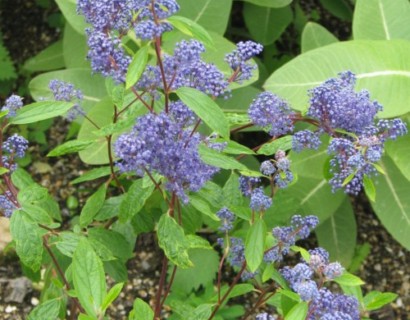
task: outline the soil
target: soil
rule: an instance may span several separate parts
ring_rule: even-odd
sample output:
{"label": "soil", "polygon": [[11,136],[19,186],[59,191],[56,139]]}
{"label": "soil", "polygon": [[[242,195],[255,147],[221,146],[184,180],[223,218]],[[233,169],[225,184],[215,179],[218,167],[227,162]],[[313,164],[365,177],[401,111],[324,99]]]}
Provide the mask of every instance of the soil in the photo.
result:
{"label": "soil", "polygon": [[[395,302],[370,315],[373,320],[403,320],[410,319],[410,254],[393,239],[380,223],[363,195],[353,201],[358,225],[358,244],[370,244],[370,252],[357,273],[366,283],[363,289],[367,292],[374,290],[394,292],[399,295]],[[36,0],[2,0],[0,4],[0,29],[4,37],[4,41],[17,65],[21,65],[26,59],[34,55],[59,38],[59,30],[50,26],[47,21],[49,17],[57,12],[55,5],[45,9],[36,5]],[[7,220],[3,219],[0,222],[0,320],[7,319],[19,320],[25,319],[27,315],[39,301],[40,292],[37,284],[32,284],[26,280],[16,256],[11,251],[3,250],[4,245],[10,240],[7,228]],[[133,300],[138,297],[152,303],[156,292],[162,257],[151,235],[144,235],[138,238],[134,258],[128,262],[128,281],[123,291],[109,312],[112,319],[125,319],[132,307]],[[34,155],[33,163],[47,164],[47,169],[39,172],[33,164],[29,168],[37,182],[49,188],[51,193],[58,199],[63,210],[63,215],[71,215],[66,206],[66,200],[71,194],[79,199],[81,204],[87,191],[83,189],[78,190],[69,185],[69,181],[80,175],[87,167],[75,156],[51,160],[37,147],[32,147],[31,151]],[[47,135],[50,149],[63,141],[67,126],[64,120],[58,120]],[[347,34],[346,25],[331,17],[327,21],[329,28],[340,26],[337,34]],[[256,297],[249,294],[241,302],[246,306],[251,306]],[[318,5],[313,1],[306,1],[305,6]],[[314,246],[316,240],[312,237],[308,244]],[[20,79],[16,86],[25,83],[25,79]]]}

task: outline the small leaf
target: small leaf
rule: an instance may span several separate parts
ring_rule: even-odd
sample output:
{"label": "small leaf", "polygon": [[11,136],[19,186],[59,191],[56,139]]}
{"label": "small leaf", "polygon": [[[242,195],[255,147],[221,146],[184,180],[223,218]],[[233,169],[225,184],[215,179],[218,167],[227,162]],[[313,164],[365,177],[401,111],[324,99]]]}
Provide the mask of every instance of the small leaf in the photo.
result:
{"label": "small leaf", "polygon": [[199,236],[195,235],[186,235],[186,239],[190,250],[195,248],[200,249],[212,249],[212,247],[207,240]]}
{"label": "small leaf", "polygon": [[272,142],[266,143],[257,151],[257,154],[269,155],[273,155],[279,150],[284,150],[282,151],[290,150],[292,147],[292,136],[284,136],[286,137],[279,138]]}
{"label": "small leaf", "polygon": [[63,155],[80,151],[85,149],[89,146],[95,141],[91,140],[72,140],[64,143],[55,148],[46,155],[49,157],[54,157]]}
{"label": "small leaf", "polygon": [[102,310],[104,311],[111,305],[113,301],[115,301],[121,292],[124,285],[124,283],[118,283],[112,287],[107,294],[104,299],[102,305]]}
{"label": "small leaf", "polygon": [[87,199],[86,203],[83,208],[80,215],[80,225],[81,227],[85,227],[89,225],[93,220],[94,216],[96,215],[103,205],[105,199],[106,193],[106,186],[104,183],[96,192]]}
{"label": "small leaf", "polygon": [[301,302],[296,305],[286,314],[285,319],[286,320],[305,320],[308,312],[308,306],[307,302]]}
{"label": "small leaf", "polygon": [[303,30],[302,37],[301,45],[302,49],[302,53],[333,43],[338,42],[338,39],[324,27],[316,23],[312,22],[308,22]]}
{"label": "small leaf", "polygon": [[364,175],[363,180],[364,189],[366,194],[371,201],[374,202],[376,201],[376,190],[373,182],[371,178],[370,178],[366,175]]}
{"label": "small leaf", "polygon": [[126,222],[133,218],[143,207],[148,198],[150,197],[153,192],[155,187],[152,181],[147,187],[143,188],[143,179],[139,179],[132,184],[125,196],[120,206],[119,217],[120,222]]}
{"label": "small leaf", "polygon": [[38,122],[42,120],[48,119],[63,115],[73,107],[73,103],[69,102],[55,101],[44,101],[40,102],[36,102],[25,106],[17,111],[17,115],[14,117],[12,117],[10,123],[13,124],[26,124]]}
{"label": "small leaf", "polygon": [[77,184],[83,182],[94,180],[111,174],[111,170],[109,166],[104,166],[106,167],[95,168],[83,174],[79,177],[70,182],[72,183],[70,184]]}
{"label": "small leaf", "polygon": [[183,33],[200,41],[208,46],[213,47],[213,41],[211,37],[207,31],[202,26],[191,20],[185,17],[179,16],[173,16],[166,19],[177,29]]}
{"label": "small leaf", "polygon": [[54,320],[59,318],[60,307],[61,301],[60,299],[52,299],[54,300],[50,300],[43,302],[32,310],[28,316],[27,320],[42,320],[47,319]]}
{"label": "small leaf", "polygon": [[131,311],[128,319],[131,320],[153,320],[154,317],[154,313],[150,306],[145,302],[139,298],[137,298],[134,302],[132,311]]}
{"label": "small leaf", "polygon": [[369,293],[363,298],[366,310],[369,311],[375,310],[380,308],[389,303],[393,302],[398,296],[398,295],[394,293],[386,292],[382,293],[382,292],[373,291]]}
{"label": "small leaf", "polygon": [[189,203],[196,209],[203,214],[209,217],[215,221],[219,221],[219,219],[216,215],[214,211],[213,211],[205,200],[200,198],[200,197],[193,195],[189,197],[191,198],[190,199]]}
{"label": "small leaf", "polygon": [[202,160],[207,164],[212,166],[230,170],[232,169],[243,170],[248,170],[248,168],[244,165],[235,159],[221,153],[217,151],[202,145],[200,145],[198,149],[200,155]]}
{"label": "small leaf", "polygon": [[348,183],[352,181],[352,180],[355,176],[357,172],[355,172],[351,173],[348,177],[346,177],[342,184],[343,187],[347,185]]}
{"label": "small leaf", "polygon": [[213,130],[225,138],[229,138],[229,131],[228,122],[224,114],[218,105],[209,96],[202,92],[192,88],[186,87],[181,88],[177,89],[176,93],[181,100],[185,104],[202,120]]}
{"label": "small leaf", "polygon": [[245,256],[247,264],[249,268],[250,272],[255,272],[263,261],[264,252],[266,235],[266,225],[263,220],[258,220],[252,225],[248,231],[245,243]]}
{"label": "small leaf", "polygon": [[350,273],[346,272],[345,271],[342,275],[334,279],[335,282],[341,285],[346,286],[359,286],[364,284],[364,282],[358,277]]}
{"label": "small leaf", "polygon": [[144,46],[137,51],[132,60],[129,66],[126,77],[126,89],[128,89],[137,83],[141,76],[144,71],[148,61],[148,52],[149,46]]}

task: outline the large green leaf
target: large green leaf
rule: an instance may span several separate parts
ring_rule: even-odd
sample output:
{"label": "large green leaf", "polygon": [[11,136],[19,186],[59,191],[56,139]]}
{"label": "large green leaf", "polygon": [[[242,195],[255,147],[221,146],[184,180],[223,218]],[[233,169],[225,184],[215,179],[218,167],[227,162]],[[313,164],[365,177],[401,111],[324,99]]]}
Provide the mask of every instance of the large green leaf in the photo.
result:
{"label": "large green leaf", "polygon": [[183,102],[201,119],[213,130],[225,138],[229,138],[229,130],[228,123],[226,119],[224,114],[218,105],[207,95],[195,89],[187,87],[184,87],[177,89],[176,93]]}
{"label": "large green leaf", "polygon": [[199,149],[199,153],[202,159],[206,164],[217,167],[230,170],[231,169],[243,170],[247,170],[248,168],[237,160],[233,158],[216,151],[200,144]]}
{"label": "large green leaf", "polygon": [[153,320],[154,316],[154,312],[148,304],[142,300],[138,298],[134,301],[134,302],[132,311],[130,312],[128,320]]}
{"label": "large green leaf", "polygon": [[121,222],[126,222],[133,218],[143,207],[148,198],[150,197],[155,187],[152,181],[146,186],[143,185],[143,179],[139,179],[132,184],[121,203],[119,209],[119,218]]}
{"label": "large green leaf", "polygon": [[88,315],[96,317],[95,316],[99,314],[104,299],[106,294],[106,286],[104,270],[102,262],[86,239],[82,237],[73,255],[72,272],[73,281],[77,296]]}
{"label": "large green leaf", "polygon": [[104,78],[98,75],[92,75],[90,69],[83,69],[77,68],[75,69],[69,69],[44,73],[36,77],[30,81],[29,86],[30,93],[36,101],[46,100],[50,100],[54,99],[53,95],[49,87],[50,81],[56,79],[72,83],[77,88],[81,90],[84,96],[82,104],[85,110],[89,110],[94,105],[107,95]]}
{"label": "large green leaf", "polygon": [[63,45],[63,50],[64,60],[67,68],[71,69],[74,68],[89,68],[89,62],[86,58],[88,49],[86,37],[85,35],[77,32],[71,25],[67,23],[64,28]]}
{"label": "large green leaf", "polygon": [[301,44],[302,49],[302,53],[318,48],[322,47],[326,45],[338,42],[338,39],[330,32],[325,28],[319,24],[312,22],[308,22],[303,30]]}
{"label": "large green leaf", "polygon": [[75,0],[56,0],[57,3],[61,11],[68,22],[77,32],[84,34],[87,27],[88,26],[85,21],[83,16],[82,15],[78,15],[76,9],[76,5],[77,1]]}
{"label": "large green leaf", "polygon": [[410,54],[410,42],[401,40],[379,41],[354,41],[340,42],[310,51],[297,57],[272,74],[263,87],[288,100],[293,108],[300,110],[305,110],[308,104],[307,90],[319,85],[326,80],[335,76],[340,72],[347,70],[354,72],[357,76],[357,89],[369,89],[372,98],[380,102],[384,107],[384,111],[378,115],[382,117],[391,117],[404,114],[410,111],[410,93],[407,89],[410,85],[410,62],[407,58]]}
{"label": "large green leaf", "polygon": [[280,8],[286,6],[292,2],[292,0],[241,0],[239,1],[244,1],[256,5],[264,7],[273,8]]}
{"label": "large green leaf", "polygon": [[149,47],[147,46],[143,46],[145,47],[140,48],[133,57],[133,58],[128,68],[127,74],[126,77],[126,89],[127,89],[135,85],[140,78],[145,69],[146,65],[148,61],[148,51]]}
{"label": "large green leaf", "polygon": [[73,103],[60,101],[45,101],[41,102],[36,102],[25,106],[17,111],[17,115],[11,119],[11,124],[25,124],[34,123],[66,114],[68,110],[73,107]]}
{"label": "large green leaf", "polygon": [[264,45],[269,45],[276,41],[281,35],[292,21],[293,15],[291,8],[289,6],[277,9],[262,7],[248,3],[245,3],[243,12],[246,25],[254,40]]}
{"label": "large green leaf", "polygon": [[60,69],[65,67],[65,63],[63,57],[63,45],[62,41],[58,41],[49,46],[38,54],[25,62],[23,68],[31,72],[42,71],[46,71]]}
{"label": "large green leaf", "polygon": [[100,186],[98,190],[94,193],[87,199],[86,203],[83,208],[80,215],[80,225],[81,227],[85,227],[89,225],[93,220],[94,216],[96,215],[103,205],[106,196],[107,188],[106,184],[105,183]]}
{"label": "large green leaf", "polygon": [[390,141],[386,142],[385,149],[388,155],[394,162],[397,167],[406,178],[410,181],[410,163],[409,159],[410,149],[410,134],[403,137],[399,137],[396,141]]}
{"label": "large green leaf", "polygon": [[345,199],[342,204],[333,215],[332,215],[318,227],[315,230],[320,246],[326,249],[330,254],[331,260],[338,261],[345,266],[349,266],[355,250],[357,232],[355,216],[348,198]]}
{"label": "large green leaf", "polygon": [[186,17],[203,26],[206,30],[215,32],[222,35],[224,34],[229,20],[232,3],[232,0],[194,0],[196,1],[188,0],[178,0],[178,4],[181,6],[179,13],[182,16]]}
{"label": "large green leaf", "polygon": [[357,0],[355,7],[353,22],[353,35],[355,40],[365,39],[372,40],[380,40],[403,39],[410,40],[410,4],[408,0]]}
{"label": "large green leaf", "polygon": [[386,174],[378,177],[374,179],[377,193],[378,196],[376,202],[371,203],[376,214],[383,224],[384,226],[397,241],[406,248],[410,250],[410,200],[409,196],[410,192],[410,184],[406,178],[401,173],[389,157],[384,157],[383,160],[382,166]]}
{"label": "large green leaf", "polygon": [[264,254],[266,234],[267,234],[266,225],[263,220],[258,220],[252,225],[248,231],[245,243],[245,256],[247,264],[249,268],[250,272],[255,272],[258,268],[262,262]]}

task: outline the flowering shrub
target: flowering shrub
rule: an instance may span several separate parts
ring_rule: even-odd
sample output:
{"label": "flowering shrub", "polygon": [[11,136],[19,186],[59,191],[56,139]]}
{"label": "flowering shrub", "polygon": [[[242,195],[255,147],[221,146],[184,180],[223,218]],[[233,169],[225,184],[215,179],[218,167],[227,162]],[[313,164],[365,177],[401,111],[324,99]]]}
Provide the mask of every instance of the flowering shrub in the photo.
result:
{"label": "flowering shrub", "polygon": [[[105,77],[108,96],[90,110],[86,107],[87,93],[70,82],[54,79],[49,83],[50,98],[23,107],[21,98],[14,95],[6,100],[2,109],[1,160],[2,193],[0,200],[3,215],[9,218],[16,251],[24,265],[36,272],[46,265],[55,270],[54,281],[61,295],[42,302],[30,315],[30,319],[46,319],[65,318],[67,308],[72,319],[104,319],[107,310],[120,293],[126,280],[122,275],[127,261],[131,259],[136,237],[142,232],[155,232],[158,245],[163,251],[162,268],[154,306],[137,297],[128,318],[141,320],[164,319],[166,310],[172,319],[274,319],[278,316],[287,319],[337,319],[356,320],[366,317],[368,311],[392,301],[396,295],[378,293],[370,303],[360,290],[361,280],[349,272],[338,262],[331,262],[328,251],[320,247],[308,251],[298,246],[297,241],[306,238],[322,222],[316,215],[292,214],[286,227],[270,223],[275,208],[281,205],[278,193],[299,183],[292,169],[291,154],[325,148],[329,157],[329,184],[334,192],[342,188],[345,193],[356,195],[364,188],[374,198],[374,187],[371,178],[383,172],[379,164],[386,142],[407,134],[406,124],[398,118],[375,120],[382,108],[366,90],[356,91],[356,74],[345,70],[308,91],[309,105],[305,112],[298,111],[285,100],[272,92],[261,92],[252,100],[246,115],[228,117],[216,102],[235,96],[235,88],[249,84],[258,68],[252,59],[262,53],[263,45],[250,41],[241,41],[225,57],[229,74],[220,69],[215,62],[205,59],[206,45],[212,46],[212,36],[194,21],[177,16],[179,5],[175,0],[113,1],[78,0],[77,11],[89,25],[86,31],[89,59],[93,73]],[[74,183],[84,182],[107,177],[86,202],[70,230],[64,228],[58,205],[45,189],[28,178],[25,171],[17,168],[16,160],[23,157],[28,147],[28,141],[16,134],[5,137],[11,125],[25,124],[63,115],[70,121],[81,118],[83,122],[78,139],[66,142],[50,152],[49,156],[60,156],[77,151],[84,160],[97,149],[105,152],[96,162],[108,166],[92,169]],[[175,279],[184,275],[181,271],[194,270],[219,254],[220,258],[207,276],[187,291],[173,286]],[[234,134],[252,127],[264,131],[271,139],[252,149],[233,140]],[[232,308],[232,298],[254,291],[259,297],[250,309]],[[198,39],[177,39],[169,51],[167,36],[183,32]],[[269,156],[257,167],[248,165],[241,159],[258,155]],[[198,234],[204,227],[219,235],[215,244]],[[285,255],[301,254],[301,262],[293,266],[286,265]],[[229,265],[236,276],[227,282],[221,275]],[[257,312],[265,303],[275,307],[275,314]],[[106,275],[118,283],[107,291]],[[101,121],[97,115],[109,111],[108,122]],[[340,291],[335,291],[333,283],[338,283]],[[88,139],[79,138],[88,131]]]}

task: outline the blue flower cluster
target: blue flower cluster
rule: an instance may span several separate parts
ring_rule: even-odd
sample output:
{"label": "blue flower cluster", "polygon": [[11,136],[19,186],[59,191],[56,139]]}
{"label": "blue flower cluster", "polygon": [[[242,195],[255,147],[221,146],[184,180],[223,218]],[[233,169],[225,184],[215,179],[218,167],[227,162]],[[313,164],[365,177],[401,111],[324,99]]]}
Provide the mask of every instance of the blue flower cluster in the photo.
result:
{"label": "blue flower cluster", "polygon": [[256,320],[276,320],[276,318],[272,316],[267,313],[260,313],[262,314],[258,314],[256,317]]}
{"label": "blue flower cluster", "polygon": [[2,161],[1,165],[11,171],[13,171],[18,167],[14,160],[18,159],[23,158],[28,147],[28,141],[24,138],[17,134],[11,136],[3,143],[2,148],[3,153],[1,161]]}
{"label": "blue flower cluster", "polygon": [[118,82],[124,82],[126,73],[131,59],[126,53],[121,43],[121,39],[129,30],[134,29],[136,36],[144,40],[151,40],[162,35],[163,32],[171,30],[172,26],[163,20],[175,13],[179,10],[179,6],[175,0],[92,0],[79,0],[77,4],[77,12],[85,17],[86,22],[92,25],[87,31],[89,51],[87,57],[91,62],[91,66],[94,72],[100,73],[104,76],[110,76]]}
{"label": "blue flower cluster", "polygon": [[2,112],[7,111],[8,111],[8,114],[5,116],[8,118],[12,117],[16,115],[16,111],[22,107],[23,105],[22,99],[20,96],[16,95],[11,95],[10,97],[6,99],[5,104],[1,109]]}
{"label": "blue flower cluster", "polygon": [[295,114],[286,102],[277,96],[269,92],[263,92],[255,99],[254,99],[249,108],[248,114],[252,122],[256,125],[262,127],[273,137],[284,135],[293,131],[294,127],[292,118]]}
{"label": "blue flower cluster", "polygon": [[267,211],[265,210],[269,209],[272,204],[272,198],[266,196],[262,187],[257,187],[259,188],[254,189],[251,195],[250,206],[253,211],[262,212]]}
{"label": "blue flower cluster", "polygon": [[75,89],[74,85],[68,82],[63,81],[54,79],[49,82],[49,88],[52,92],[55,100],[60,101],[64,101],[69,102],[73,101],[75,102],[72,108],[67,112],[66,117],[67,120],[72,121],[81,115],[84,115],[85,113],[80,104],[83,98],[83,95],[81,91],[77,89]]}
{"label": "blue flower cluster", "polygon": [[261,163],[260,172],[266,176],[271,177],[275,185],[279,188],[285,188],[293,181],[294,177],[290,169],[290,160],[286,157],[286,153],[280,149],[275,155],[275,160],[267,160]]}
{"label": "blue flower cluster", "polygon": [[218,229],[222,232],[229,232],[233,227],[233,223],[235,219],[235,217],[234,215],[228,208],[224,207],[215,214],[221,219],[221,225]]}
{"label": "blue flower cluster", "polygon": [[3,214],[4,216],[8,218],[12,215],[13,211],[17,209],[17,207],[15,203],[14,204],[15,200],[13,196],[10,191],[6,190],[4,194],[0,195],[0,210]]}
{"label": "blue flower cluster", "polygon": [[277,241],[277,244],[265,252],[264,261],[270,263],[283,260],[283,256],[289,253],[290,247],[293,246],[298,238],[303,239],[307,238],[312,230],[318,225],[319,221],[317,217],[312,215],[304,217],[298,215],[294,215],[291,219],[291,226],[280,227],[276,227],[272,229],[272,233],[274,237]]}
{"label": "blue flower cluster", "polygon": [[320,139],[320,135],[318,131],[314,132],[313,132],[309,130],[302,130],[300,131],[295,133],[292,138],[292,149],[296,152],[300,152],[304,149],[311,149],[316,150],[320,147],[321,143]]}
{"label": "blue flower cluster", "polygon": [[234,72],[234,78],[230,80],[240,83],[251,78],[253,69],[256,69],[256,66],[249,63],[248,61],[253,57],[261,53],[263,49],[263,45],[250,41],[242,41],[237,43],[237,49],[230,53],[226,55],[225,60],[230,66]]}
{"label": "blue flower cluster", "polygon": [[166,189],[177,194],[185,203],[189,201],[185,190],[197,191],[219,170],[202,162],[198,152],[198,146],[201,141],[201,137],[198,133],[192,134],[192,129],[185,128],[184,124],[189,123],[192,116],[189,111],[183,112],[181,103],[178,103],[174,105],[178,112],[174,112],[166,113],[154,114],[150,113],[139,118],[136,124],[131,132],[120,136],[115,144],[115,149],[116,155],[122,160],[117,164],[122,172],[134,172],[138,175],[143,176],[146,171],[150,172],[154,171],[167,178]]}
{"label": "blue flower cluster", "polygon": [[181,87],[191,87],[216,97],[228,93],[228,82],[225,78],[224,74],[213,64],[204,62],[201,58],[201,54],[205,51],[205,47],[199,42],[195,40],[188,41],[184,40],[177,43],[174,51],[174,55],[163,55],[163,65],[165,78],[168,88],[163,88],[162,75],[161,77],[160,66],[148,66],[135,87],[137,90],[150,92],[154,97],[158,97],[157,90],[175,90]]}

